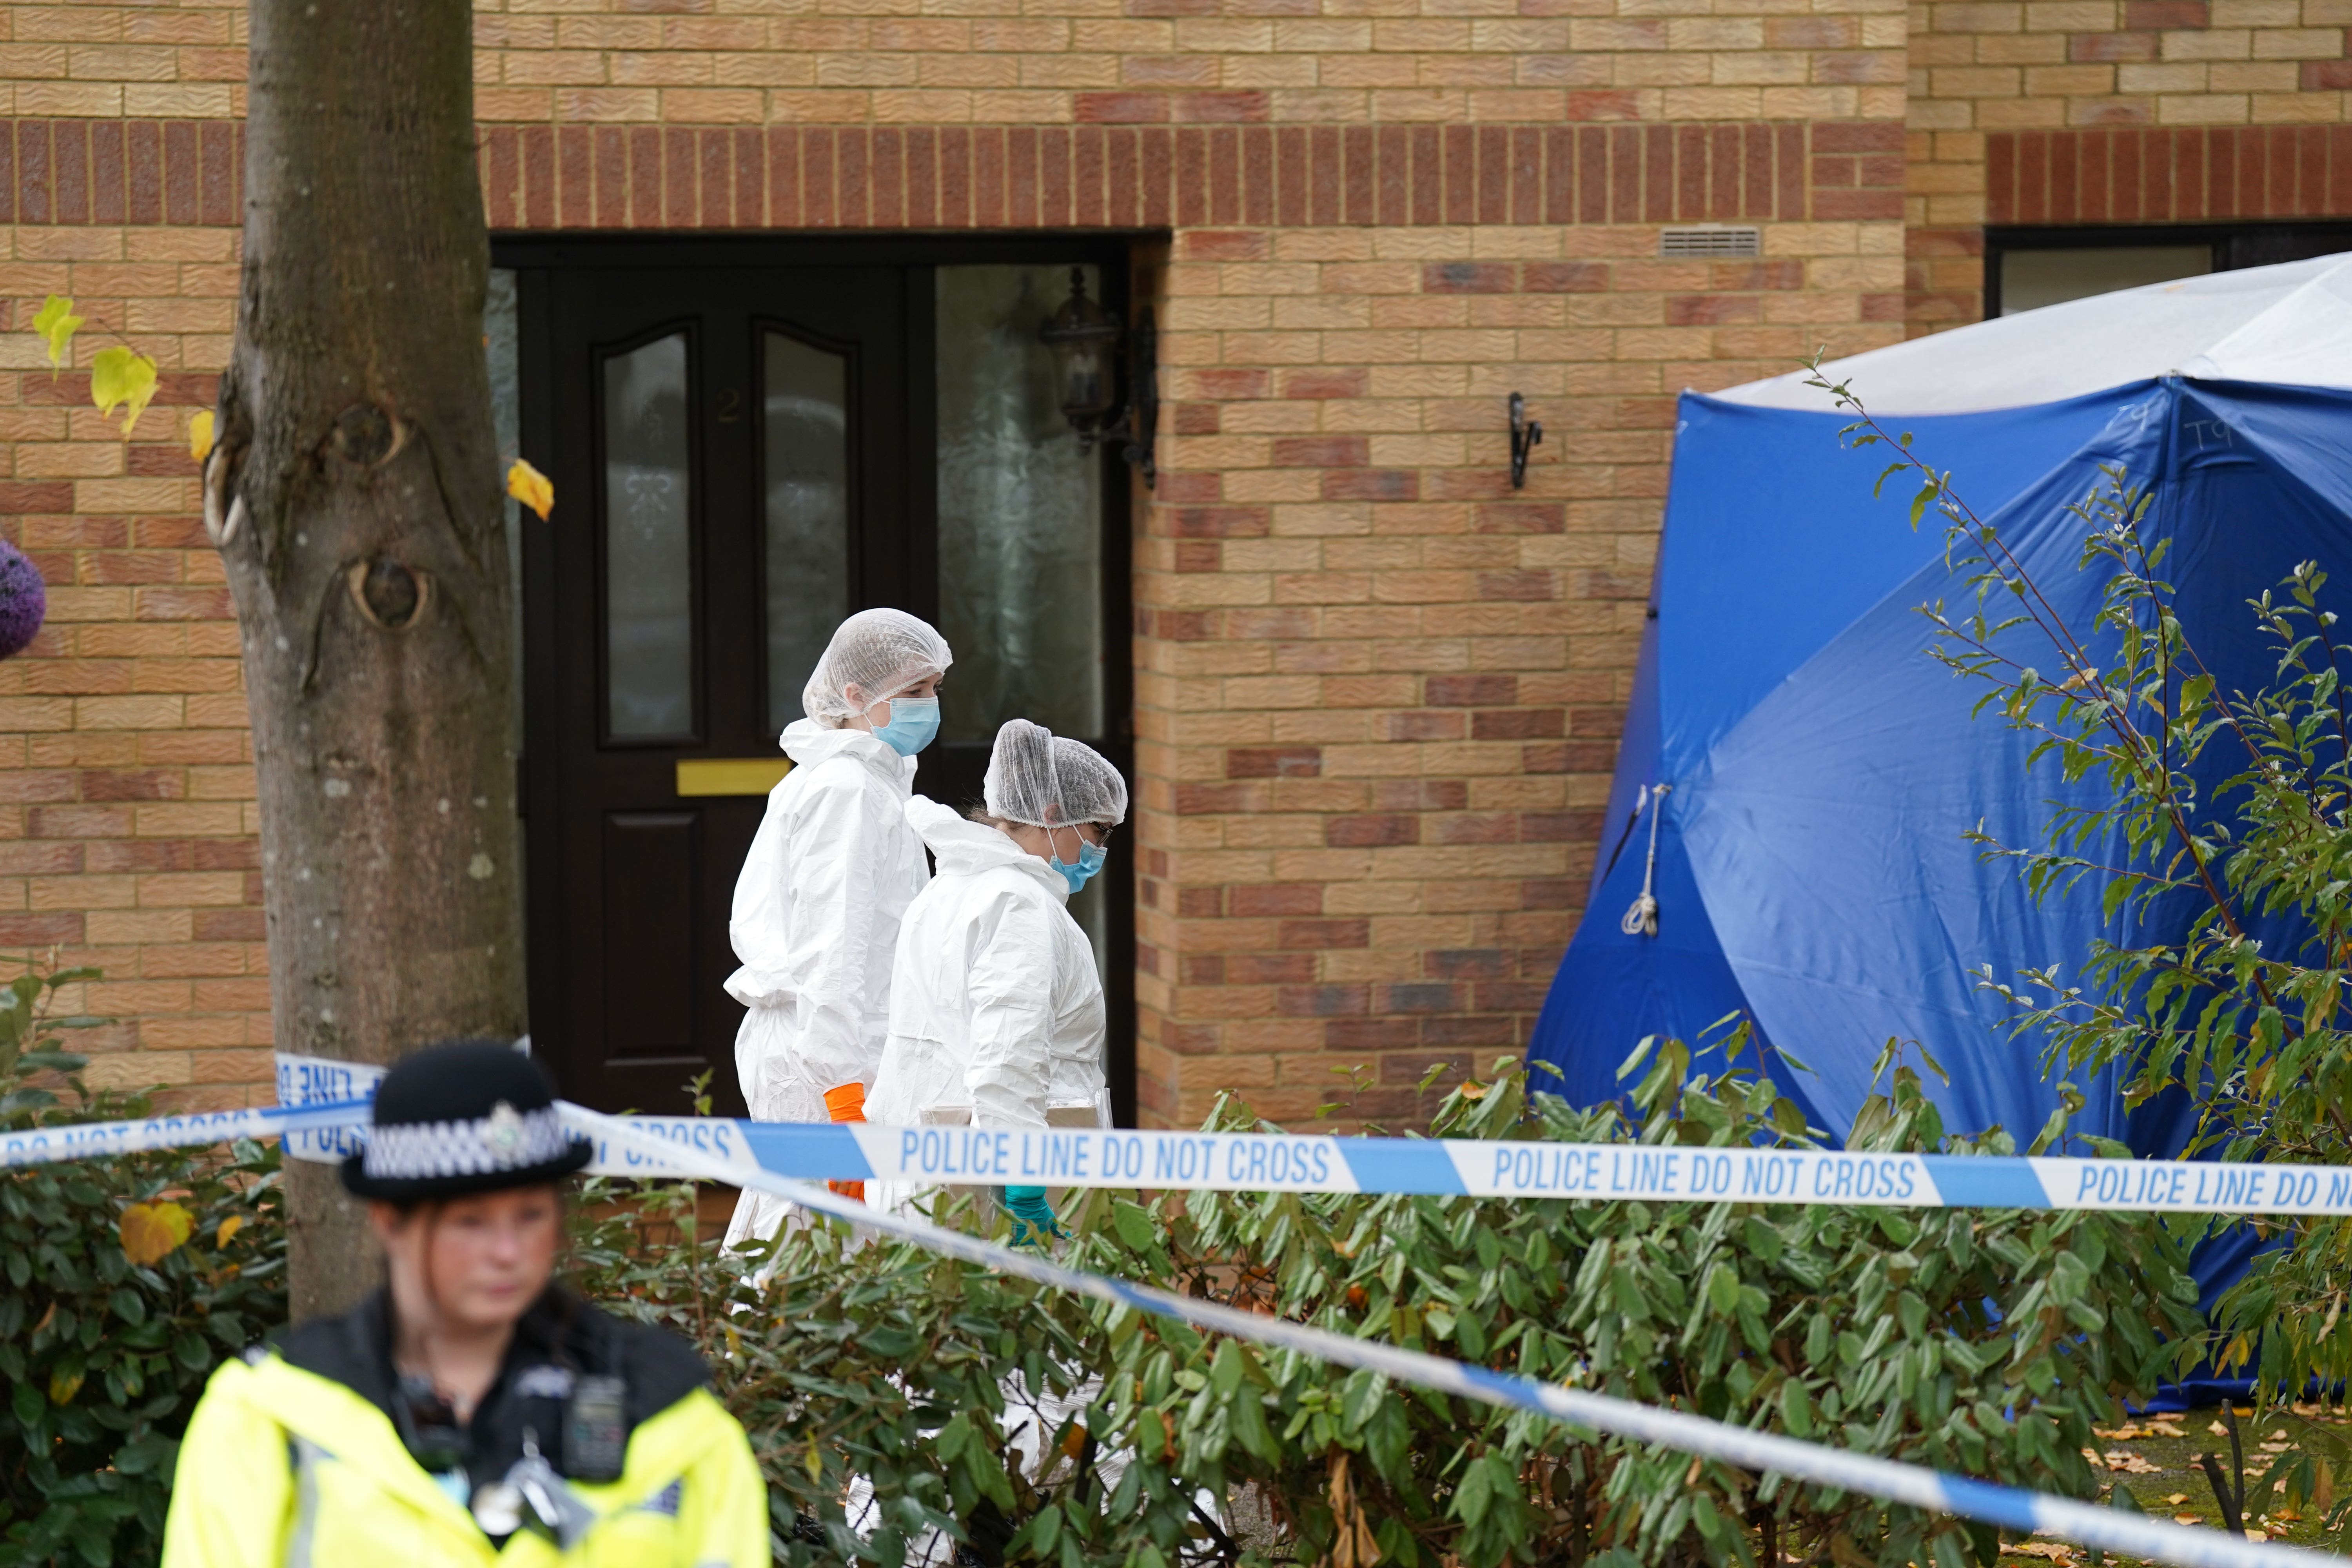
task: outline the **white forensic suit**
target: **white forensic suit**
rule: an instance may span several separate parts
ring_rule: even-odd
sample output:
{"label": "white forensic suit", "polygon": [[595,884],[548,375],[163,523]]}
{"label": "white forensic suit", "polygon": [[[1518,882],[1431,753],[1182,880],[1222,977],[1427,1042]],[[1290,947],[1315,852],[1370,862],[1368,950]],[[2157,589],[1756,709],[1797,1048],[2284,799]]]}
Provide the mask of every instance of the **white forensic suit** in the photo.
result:
{"label": "white forensic suit", "polygon": [[[1092,945],[1066,907],[1069,892],[1061,876],[1000,831],[922,797],[912,798],[904,814],[936,858],[938,874],[908,908],[900,928],[891,984],[888,1037],[866,1105],[867,1121],[887,1125],[964,1124],[1009,1129],[1042,1129],[1049,1125],[1109,1125],[1105,1064],[1107,1010]],[[912,1193],[869,1185],[869,1200],[883,1207],[907,1199]]]}
{"label": "white forensic suit", "polygon": [[[866,1106],[867,1121],[887,1125],[962,1124],[1016,1129],[1110,1124],[1105,1060],[1108,1014],[1092,944],[1066,908],[1069,890],[1060,875],[999,830],[918,795],[904,812],[935,858],[938,874],[908,909],[900,929],[891,989],[889,1037]],[[1003,1422],[1010,1448],[1034,1483],[1064,1457],[1046,1448],[1055,1430],[1099,1394],[1099,1383],[1090,1379],[1066,1394],[1031,1394],[1018,1373],[1008,1381]],[[907,1568],[937,1568],[950,1560],[951,1542],[928,1531],[909,1544]],[[925,1190],[913,1184],[867,1183],[868,1201],[879,1207],[909,1206]],[[845,1501],[853,1526],[871,1534],[871,1484],[857,1477]],[[1129,1456],[1111,1449],[1097,1458],[1106,1494],[1123,1472]]]}
{"label": "white forensic suit", "polygon": [[[725,982],[728,993],[749,1008],[735,1042],[740,1081],[752,1118],[764,1121],[827,1121],[824,1090],[856,1079],[872,1088],[887,1036],[893,960],[902,917],[930,879],[922,842],[906,816],[916,763],[867,731],[801,720],[785,729],[781,743],[796,766],[774,789],[735,889],[729,931],[741,966]],[[728,1243],[769,1236],[788,1211],[782,1199],[746,1191],[730,1225]]]}

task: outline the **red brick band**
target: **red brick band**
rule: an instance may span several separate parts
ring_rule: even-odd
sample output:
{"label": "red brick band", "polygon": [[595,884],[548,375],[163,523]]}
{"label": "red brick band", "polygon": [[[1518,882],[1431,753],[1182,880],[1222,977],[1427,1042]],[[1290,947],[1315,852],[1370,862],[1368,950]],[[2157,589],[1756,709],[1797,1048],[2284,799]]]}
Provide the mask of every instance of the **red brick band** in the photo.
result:
{"label": "red brick band", "polygon": [[2352,125],[2170,128],[2126,127],[1993,133],[1987,138],[1987,219],[1992,225],[2139,223],[2352,216]]}
{"label": "red brick band", "polygon": [[[1718,221],[1896,220],[1901,216],[1903,131],[1895,121],[1801,124],[916,127],[489,126],[481,133],[481,167],[490,225],[500,230],[662,228],[1118,229],[1246,226],[1602,225]],[[243,134],[236,121],[0,121],[0,223],[231,225],[239,221]]]}

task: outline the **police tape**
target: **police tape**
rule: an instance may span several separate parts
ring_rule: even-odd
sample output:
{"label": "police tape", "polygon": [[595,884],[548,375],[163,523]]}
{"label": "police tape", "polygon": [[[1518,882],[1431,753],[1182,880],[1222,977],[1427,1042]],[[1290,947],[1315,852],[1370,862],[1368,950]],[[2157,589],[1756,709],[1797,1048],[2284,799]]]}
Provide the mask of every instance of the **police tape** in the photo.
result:
{"label": "police tape", "polygon": [[[1266,1192],[1401,1194],[1484,1197],[2147,1211],[2232,1215],[2352,1215],[2352,1168],[2210,1163],[1412,1139],[1053,1128],[1034,1131],[821,1123],[770,1123],[721,1118],[636,1116],[626,1121],[647,1138],[599,1142],[590,1173],[650,1178],[695,1173],[740,1186],[761,1173],[796,1179]],[[0,1166],[283,1133],[289,1157],[338,1162],[356,1150],[381,1067],[284,1055],[278,1058],[278,1108],[0,1134]]]}
{"label": "police tape", "polygon": [[1449,1394],[1548,1415],[1582,1431],[1603,1432],[1754,1470],[1988,1523],[2019,1534],[2041,1532],[2184,1568],[2280,1568],[2352,1560],[2268,1544],[1741,1427],[1383,1344],[1075,1269],[908,1216],[876,1208],[765,1170],[739,1171],[719,1156],[679,1147],[635,1120],[605,1116],[565,1102],[565,1119],[613,1150],[631,1150],[683,1175],[748,1185],[818,1212],[1044,1285]]}
{"label": "police tape", "polygon": [[[2191,1162],[1864,1152],[1861,1152],[1057,1128],[1023,1131],[952,1126],[899,1127],[656,1116],[631,1121],[700,1158],[723,1161],[733,1184],[758,1171],[797,1179],[1202,1190],[1406,1194],[1485,1197],[1832,1204],[1840,1205],[2163,1211],[2234,1215],[2352,1215],[2352,1168]],[[371,1090],[383,1068],[281,1055],[278,1069],[280,1103],[350,1100]],[[650,1157],[601,1145],[592,1173],[638,1176],[662,1173]],[[293,1157],[341,1159],[355,1145],[348,1135],[317,1134],[288,1147]]]}
{"label": "police tape", "polygon": [[319,1131],[339,1133],[365,1121],[371,1108],[366,1100],[294,1106],[277,1106],[82,1124],[57,1124],[0,1133],[0,1169],[280,1136],[289,1141]]}

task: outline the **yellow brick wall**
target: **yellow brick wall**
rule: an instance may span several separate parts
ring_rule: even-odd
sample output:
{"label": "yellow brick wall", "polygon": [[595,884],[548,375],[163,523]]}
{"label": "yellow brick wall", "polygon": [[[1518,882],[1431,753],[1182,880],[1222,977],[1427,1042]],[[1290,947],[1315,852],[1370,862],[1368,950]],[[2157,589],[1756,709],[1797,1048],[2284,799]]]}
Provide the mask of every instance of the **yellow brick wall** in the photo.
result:
{"label": "yellow brick wall", "polygon": [[1913,329],[1935,330],[1973,319],[1982,286],[1981,265],[1972,235],[1987,222],[1987,137],[2005,133],[2105,127],[2298,126],[2344,123],[2352,84],[2352,0],[1929,0],[1910,6],[1906,225],[1913,230]]}
{"label": "yellow brick wall", "polygon": [[[1267,1114],[1301,1122],[1330,1100],[1374,1120],[1410,1121],[1420,1105],[1410,1089],[1433,1064],[1477,1068],[1519,1047],[1580,906],[1643,613],[1677,393],[1777,373],[1822,343],[1846,353],[1892,340],[1900,324],[1865,321],[1864,300],[1900,279],[1896,224],[1769,225],[1760,262],[1660,262],[1653,226],[1246,230],[1178,234],[1162,281],[1171,433],[1138,552],[1138,681],[1143,1105],[1166,1122],[1196,1123],[1224,1088],[1244,1089]],[[1516,389],[1548,428],[1524,491],[1509,489],[1502,411]],[[1359,1096],[1336,1074],[1362,1064],[1375,1082]]]}
{"label": "yellow brick wall", "polygon": [[[77,229],[26,226],[0,230],[0,524],[40,567],[48,585],[47,625],[31,650],[0,664],[0,948],[21,952],[59,947],[67,963],[101,965],[106,978],[68,998],[68,1005],[126,1021],[103,1045],[139,1053],[101,1055],[91,1079],[111,1086],[187,1085],[192,1104],[241,1103],[269,1077],[269,1036],[250,757],[236,635],[218,559],[203,540],[185,429],[189,414],[212,403],[214,374],[227,354],[236,298],[237,234],[222,228]],[[77,359],[123,337],[159,361],[163,386],[129,441],[89,405],[87,373],[50,375],[38,342],[24,329],[30,308],[50,291],[73,296],[86,319]]]}
{"label": "yellow brick wall", "polygon": [[[1311,121],[1885,119],[1901,115],[1906,24],[1895,0],[483,0],[476,8],[478,115],[489,121],[1055,123],[1114,119]],[[14,115],[232,117],[243,113],[244,12],[236,5],[89,4],[0,5],[0,75]]]}
{"label": "yellow brick wall", "polygon": [[[1410,1118],[1412,1081],[1517,1048],[1578,914],[1640,626],[1678,389],[1717,386],[1900,336],[1905,280],[1896,153],[1881,132],[1905,117],[1913,21],[1891,0],[485,0],[477,8],[478,113],[493,130],[488,167],[540,182],[535,127],[634,124],[708,127],[875,124],[948,130],[1006,125],[1167,127],[1415,125],[1411,147],[1380,137],[1380,181],[1412,179],[1411,210],[1465,168],[1430,121],[1532,128],[1636,122],[1680,130],[1576,144],[1580,224],[1261,227],[1220,196],[1138,251],[1167,363],[1160,487],[1139,510],[1136,555],[1140,1055],[1147,1120],[1195,1121],[1219,1088],[1248,1088],[1271,1113],[1303,1121],[1361,1063],[1374,1077],[1359,1115]],[[236,250],[229,228],[123,227],[61,189],[58,223],[0,230],[0,294],[18,310],[57,290],[163,362],[166,393],[127,446],[85,411],[73,377],[51,384],[19,319],[0,342],[0,529],[26,545],[55,585],[49,630],[29,656],[0,664],[0,945],[54,942],[109,973],[89,1005],[127,1018],[115,1081],[169,1080],[191,1104],[266,1098],[268,1028],[244,714],[218,563],[202,542],[183,433],[228,351]],[[0,109],[19,119],[231,120],[243,112],[241,6],[0,4]],[[1683,147],[1812,147],[1781,172],[1757,261],[1660,262],[1657,215],[1685,206]],[[1549,432],[1523,492],[1508,488],[1503,398],[1519,390]],[[234,213],[212,131],[199,143],[144,142],[149,166],[205,168],[206,216]],[[630,142],[625,196],[599,226],[667,212]],[[500,209],[535,224],[542,185]],[[759,209],[737,175],[731,221]]]}

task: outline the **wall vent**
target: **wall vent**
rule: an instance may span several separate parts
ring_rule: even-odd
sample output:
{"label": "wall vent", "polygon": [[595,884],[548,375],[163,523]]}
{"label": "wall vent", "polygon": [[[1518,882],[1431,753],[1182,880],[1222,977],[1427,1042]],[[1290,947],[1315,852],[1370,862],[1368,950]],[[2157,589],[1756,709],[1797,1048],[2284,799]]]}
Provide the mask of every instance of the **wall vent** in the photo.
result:
{"label": "wall vent", "polygon": [[1707,224],[1663,227],[1661,231],[1659,255],[1663,258],[1751,258],[1760,255],[1760,230],[1754,226]]}

